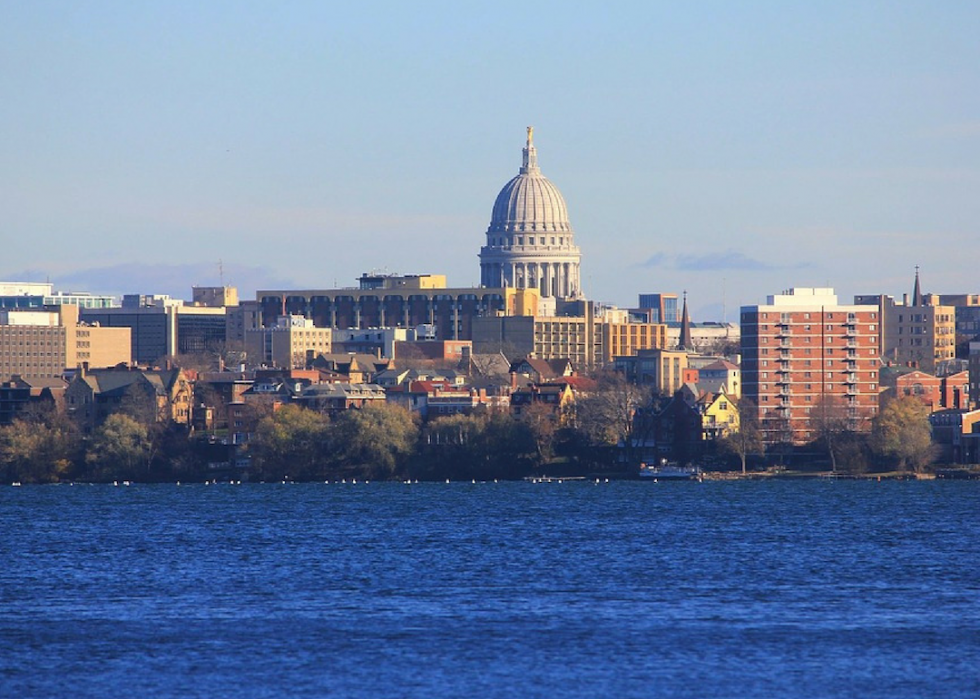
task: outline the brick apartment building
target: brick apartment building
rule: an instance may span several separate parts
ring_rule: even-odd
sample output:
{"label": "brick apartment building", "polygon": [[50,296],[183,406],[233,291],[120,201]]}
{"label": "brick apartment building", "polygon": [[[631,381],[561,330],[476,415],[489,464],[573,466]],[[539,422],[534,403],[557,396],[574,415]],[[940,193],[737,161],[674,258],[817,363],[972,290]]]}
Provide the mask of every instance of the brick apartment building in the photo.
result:
{"label": "brick apartment building", "polygon": [[757,405],[765,440],[770,444],[782,442],[804,443],[816,437],[812,410],[825,396],[837,396],[846,406],[854,429],[867,429],[878,408],[879,380],[879,310],[877,306],[839,305],[833,290],[828,288],[797,288],[768,298],[766,305],[741,307],[741,335],[743,396]]}

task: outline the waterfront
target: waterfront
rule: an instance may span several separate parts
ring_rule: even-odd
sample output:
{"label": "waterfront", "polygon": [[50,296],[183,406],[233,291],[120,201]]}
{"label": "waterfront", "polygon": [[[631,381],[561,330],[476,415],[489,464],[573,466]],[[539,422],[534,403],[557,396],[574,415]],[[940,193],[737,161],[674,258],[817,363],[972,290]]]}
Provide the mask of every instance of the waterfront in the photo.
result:
{"label": "waterfront", "polygon": [[811,481],[651,483],[629,482],[152,486],[64,485],[0,489],[0,695],[26,697],[134,695],[164,697],[392,696],[975,697],[980,691],[976,662],[980,654],[980,520],[980,486],[974,482]]}

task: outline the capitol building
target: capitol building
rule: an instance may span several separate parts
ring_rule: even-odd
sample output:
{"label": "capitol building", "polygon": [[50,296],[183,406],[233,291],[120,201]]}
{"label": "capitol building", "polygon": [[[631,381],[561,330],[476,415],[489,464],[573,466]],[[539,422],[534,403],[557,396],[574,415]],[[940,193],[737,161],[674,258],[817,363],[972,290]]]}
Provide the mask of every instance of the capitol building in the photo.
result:
{"label": "capitol building", "polygon": [[557,187],[542,174],[537,162],[536,148],[533,144],[533,127],[528,127],[526,145],[523,150],[523,161],[518,175],[506,183],[497,196],[493,207],[490,224],[486,232],[486,243],[480,250],[481,286],[489,288],[535,289],[542,297],[575,298],[581,297],[580,268],[581,254],[574,241],[574,233],[569,221],[566,202]]}

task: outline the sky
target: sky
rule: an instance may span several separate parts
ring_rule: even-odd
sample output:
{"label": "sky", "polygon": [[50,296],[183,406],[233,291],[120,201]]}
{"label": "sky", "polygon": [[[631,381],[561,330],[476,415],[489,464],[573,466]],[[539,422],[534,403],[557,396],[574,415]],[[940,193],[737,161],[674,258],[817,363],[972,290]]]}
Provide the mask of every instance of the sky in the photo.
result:
{"label": "sky", "polygon": [[71,2],[0,0],[0,280],[53,282],[57,289],[106,293],[164,293],[188,299],[191,285],[235,284],[246,299],[258,289],[352,287],[363,271],[446,274],[451,287],[479,284],[478,257],[497,192],[519,170],[526,126],[533,125],[541,170],[563,193],[582,256],[582,281],[587,297],[625,307],[636,306],[638,293],[687,291],[694,320],[737,320],[739,307],[792,287],[832,286],[846,303],[857,293],[909,294],[917,264],[925,292],[980,294],[980,2],[967,1],[669,2],[405,2]]}

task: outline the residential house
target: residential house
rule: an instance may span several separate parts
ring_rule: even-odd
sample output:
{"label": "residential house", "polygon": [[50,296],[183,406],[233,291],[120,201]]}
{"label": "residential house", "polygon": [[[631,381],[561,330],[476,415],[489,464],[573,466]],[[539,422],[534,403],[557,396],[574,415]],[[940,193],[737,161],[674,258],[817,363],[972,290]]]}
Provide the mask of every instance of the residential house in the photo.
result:
{"label": "residential house", "polygon": [[60,378],[43,378],[25,379],[18,375],[14,375],[10,380],[0,384],[0,425],[10,424],[17,416],[33,411],[44,412],[50,410],[56,410],[63,406],[67,382]]}
{"label": "residential house", "polygon": [[121,367],[109,369],[89,369],[81,367],[65,390],[65,402],[67,411],[87,431],[101,424],[108,415],[123,409],[136,413],[143,419],[189,425],[191,421],[193,400],[193,387],[180,368],[171,368],[150,370]]}

